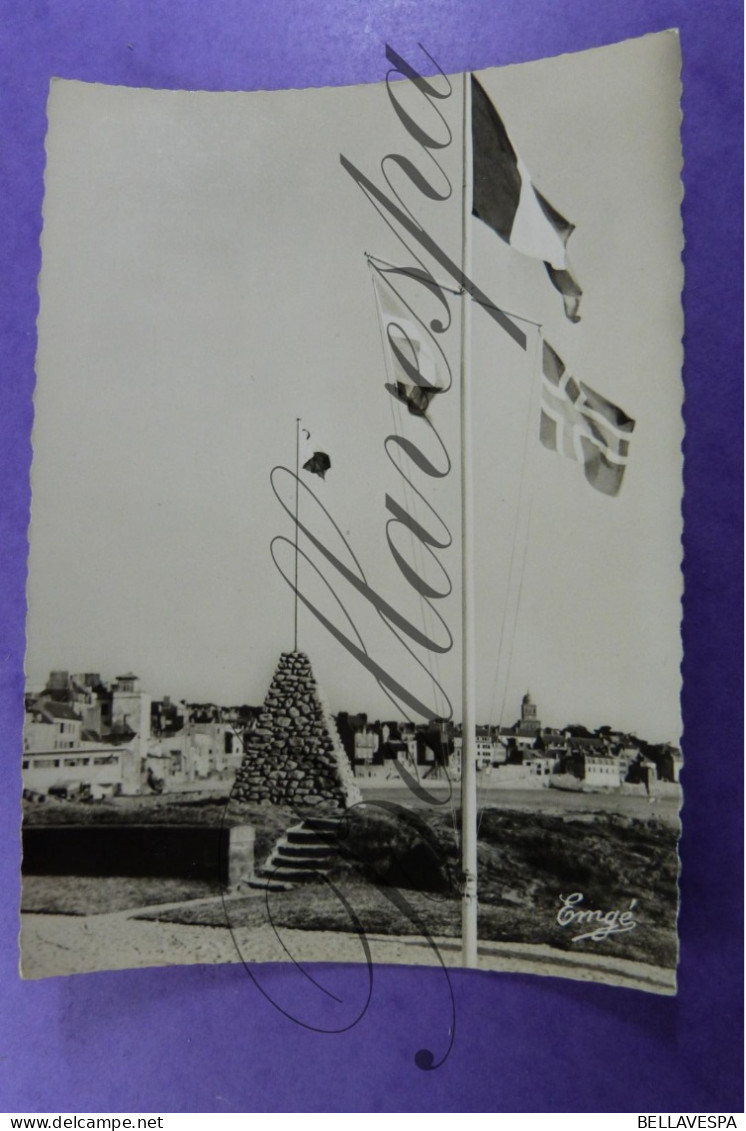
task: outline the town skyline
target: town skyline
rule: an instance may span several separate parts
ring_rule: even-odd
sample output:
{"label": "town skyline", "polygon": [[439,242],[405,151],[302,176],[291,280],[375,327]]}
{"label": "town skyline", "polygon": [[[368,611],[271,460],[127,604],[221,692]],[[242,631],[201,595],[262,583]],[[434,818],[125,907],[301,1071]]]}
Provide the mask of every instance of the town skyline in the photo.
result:
{"label": "town skyline", "polygon": [[[435,719],[419,723],[398,719],[369,719],[365,713],[332,709],[305,655],[290,651],[282,654],[263,705],[232,705],[154,698],[131,671],[106,682],[98,672],[51,671],[45,689],[26,695],[21,769],[26,800],[104,800],[126,795],[156,795],[201,789],[247,802],[280,802],[282,780],[294,799],[297,789],[309,804],[356,805],[364,799],[359,787],[396,788],[429,778],[434,785],[462,778],[464,733],[461,721]],[[635,790],[649,797],[678,785],[682,763],[680,748],[670,742],[655,743],[606,725],[593,731],[578,721],[560,726],[543,725],[538,706],[527,691],[520,701],[520,716],[510,725],[475,724],[473,765],[485,789],[611,790],[622,806]]]}
{"label": "town skyline", "polygon": [[[220,711],[235,711],[245,707],[258,712],[264,704],[264,694],[260,699],[231,701],[224,697],[210,698],[197,694],[188,696],[179,694],[180,689],[160,691],[163,681],[151,685],[132,667],[116,675],[108,675],[105,670],[88,665],[77,668],[49,668],[46,679],[26,682],[25,695],[41,697],[50,689],[52,676],[64,676],[74,681],[77,677],[99,676],[104,688],[111,689],[117,681],[137,679],[139,690],[147,695],[154,704],[170,703],[172,707],[185,706],[192,710],[214,707]],[[619,726],[613,718],[598,723],[582,717],[568,717],[559,722],[554,718],[548,719],[542,705],[542,697],[528,686],[501,721],[478,717],[476,725],[480,728],[512,727],[520,720],[522,705],[527,697],[535,704],[539,712],[543,730],[559,732],[578,726],[593,732],[608,728],[615,733],[627,735],[650,741],[645,733],[638,728]],[[363,706],[346,703],[339,705],[331,699],[330,704],[333,715],[366,716],[368,725],[387,724],[422,727],[433,721],[441,721],[439,716],[413,722],[402,715],[382,714],[369,711]],[[653,741],[678,745],[681,739],[674,735],[662,738],[658,735]],[[448,722],[457,730],[461,730],[462,720],[453,716]]]}

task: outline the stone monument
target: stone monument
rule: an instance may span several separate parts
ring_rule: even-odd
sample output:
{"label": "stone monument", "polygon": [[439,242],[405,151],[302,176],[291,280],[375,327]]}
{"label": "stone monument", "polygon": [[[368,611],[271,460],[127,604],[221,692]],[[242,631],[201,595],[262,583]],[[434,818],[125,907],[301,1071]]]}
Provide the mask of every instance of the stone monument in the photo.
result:
{"label": "stone monument", "polygon": [[233,793],[235,800],[254,803],[265,802],[290,806],[301,814],[319,810],[338,813],[361,801],[361,796],[330,710],[317,684],[307,655],[301,651],[282,653],[263,705],[257,726],[244,737],[244,756],[236,777]]}

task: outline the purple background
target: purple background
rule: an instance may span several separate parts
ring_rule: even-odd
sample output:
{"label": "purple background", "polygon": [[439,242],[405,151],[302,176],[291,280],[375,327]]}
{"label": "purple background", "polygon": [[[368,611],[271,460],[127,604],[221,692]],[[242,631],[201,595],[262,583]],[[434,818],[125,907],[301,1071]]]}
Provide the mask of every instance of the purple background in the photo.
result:
{"label": "purple background", "polygon": [[[741,1107],[741,940],[742,686],[741,673],[742,235],[741,198],[742,12],[737,0],[490,0],[318,0],[2,0],[0,116],[0,255],[0,373],[0,594],[1,876],[4,913],[0,933],[1,989],[5,1015],[0,1036],[0,1108],[5,1111],[484,1112],[537,1111],[739,1111]],[[455,972],[457,1029],[453,1053],[438,1071],[422,1072],[412,1060],[419,1047],[446,1048],[449,1011],[441,975],[429,970],[376,969],[372,1004],[357,1028],[337,1036],[312,1033],[286,1020],[257,991],[241,967],[175,968],[89,975],[24,984],[17,977],[18,817],[30,443],[47,90],[51,75],[125,85],[221,90],[336,84],[381,80],[386,40],[407,58],[421,40],[448,73],[574,51],[670,27],[681,29],[684,86],[686,479],[684,636],[686,795],[680,928],[682,951],[679,998],[665,999],[614,988],[511,975]],[[263,968],[274,991],[288,985],[286,968]],[[335,971],[339,984],[358,984],[352,967]]]}

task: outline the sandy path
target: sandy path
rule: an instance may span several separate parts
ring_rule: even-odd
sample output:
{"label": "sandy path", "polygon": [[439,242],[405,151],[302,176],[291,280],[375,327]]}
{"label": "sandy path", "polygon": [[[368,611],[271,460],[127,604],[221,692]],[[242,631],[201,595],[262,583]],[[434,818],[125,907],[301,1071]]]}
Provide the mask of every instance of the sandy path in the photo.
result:
{"label": "sandy path", "polygon": [[[95,971],[168,965],[232,963],[244,960],[251,963],[287,962],[289,957],[271,926],[235,930],[235,940],[228,929],[132,919],[132,911],[87,917],[40,914],[22,915],[21,948],[23,977],[30,979]],[[479,969],[540,974],[621,985],[666,994],[675,992],[675,973],[644,964],[598,955],[575,955],[536,945],[484,942],[479,945]],[[362,944],[355,934],[283,930],[282,940],[297,962],[365,962]],[[367,937],[374,964],[435,965],[439,960],[431,948],[420,939],[373,935]],[[460,944],[454,939],[440,939],[436,942],[445,965],[460,966]]]}

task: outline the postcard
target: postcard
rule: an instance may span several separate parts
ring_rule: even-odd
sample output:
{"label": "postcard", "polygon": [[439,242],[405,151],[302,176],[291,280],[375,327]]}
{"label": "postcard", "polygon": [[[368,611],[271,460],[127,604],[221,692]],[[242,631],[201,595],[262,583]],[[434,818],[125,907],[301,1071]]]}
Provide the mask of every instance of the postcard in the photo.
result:
{"label": "postcard", "polygon": [[22,976],[29,979],[134,967],[243,962],[260,982],[263,963],[358,963],[362,998],[373,963],[519,972],[676,993],[681,747],[682,256],[679,38],[671,31],[590,51],[464,75],[445,74],[424,47],[406,57],[387,47],[383,83],[346,88],[222,93],[143,89],[53,80],[49,98],[32,479],[23,776]]}

